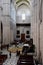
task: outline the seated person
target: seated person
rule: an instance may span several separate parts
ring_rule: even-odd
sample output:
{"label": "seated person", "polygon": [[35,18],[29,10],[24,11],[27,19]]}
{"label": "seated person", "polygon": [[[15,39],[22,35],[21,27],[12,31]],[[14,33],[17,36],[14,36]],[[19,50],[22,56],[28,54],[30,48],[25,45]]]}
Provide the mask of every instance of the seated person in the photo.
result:
{"label": "seated person", "polygon": [[29,49],[29,44],[24,44],[23,47],[22,53],[28,53]]}
{"label": "seated person", "polygon": [[23,48],[22,53],[31,53],[35,52],[35,46],[32,44],[24,44]]}
{"label": "seated person", "polygon": [[34,45],[30,43],[30,47],[29,52],[32,52],[30,53],[35,52],[35,45]]}

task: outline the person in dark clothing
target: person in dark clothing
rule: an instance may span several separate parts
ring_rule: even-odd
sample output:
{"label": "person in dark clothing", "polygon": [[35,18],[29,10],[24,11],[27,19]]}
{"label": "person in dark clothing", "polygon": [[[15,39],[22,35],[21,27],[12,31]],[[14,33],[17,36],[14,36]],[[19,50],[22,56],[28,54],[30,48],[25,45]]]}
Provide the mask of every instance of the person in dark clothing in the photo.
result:
{"label": "person in dark clothing", "polygon": [[11,52],[9,54],[11,59]]}
{"label": "person in dark clothing", "polygon": [[17,50],[16,53],[17,53],[16,56],[19,56],[20,55],[20,51]]}
{"label": "person in dark clothing", "polygon": [[35,45],[34,44],[30,44],[30,47],[29,52],[35,52]]}
{"label": "person in dark clothing", "polygon": [[28,53],[29,49],[29,47],[28,46],[24,46],[22,52],[23,53]]}

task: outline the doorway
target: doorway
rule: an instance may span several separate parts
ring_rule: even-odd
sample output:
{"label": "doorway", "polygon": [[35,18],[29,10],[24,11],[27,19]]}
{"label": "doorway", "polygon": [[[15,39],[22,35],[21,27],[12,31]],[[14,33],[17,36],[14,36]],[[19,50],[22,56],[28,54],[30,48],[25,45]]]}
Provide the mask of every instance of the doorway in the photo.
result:
{"label": "doorway", "polygon": [[25,40],[25,34],[21,34],[21,41],[24,42]]}

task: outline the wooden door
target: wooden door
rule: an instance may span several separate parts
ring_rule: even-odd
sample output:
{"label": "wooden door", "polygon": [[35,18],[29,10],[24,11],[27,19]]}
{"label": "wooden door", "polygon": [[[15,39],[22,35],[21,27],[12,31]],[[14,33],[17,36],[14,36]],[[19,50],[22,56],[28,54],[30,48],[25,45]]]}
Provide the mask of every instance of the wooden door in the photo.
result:
{"label": "wooden door", "polygon": [[25,34],[21,34],[21,41],[23,41],[24,43],[25,39]]}

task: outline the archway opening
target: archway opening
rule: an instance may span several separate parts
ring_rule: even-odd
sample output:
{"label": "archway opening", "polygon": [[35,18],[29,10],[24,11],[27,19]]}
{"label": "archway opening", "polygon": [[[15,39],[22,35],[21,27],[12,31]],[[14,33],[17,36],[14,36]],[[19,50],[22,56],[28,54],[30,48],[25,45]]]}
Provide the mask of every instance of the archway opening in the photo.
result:
{"label": "archway opening", "polygon": [[1,21],[1,47],[2,49],[3,37],[3,25]]}

